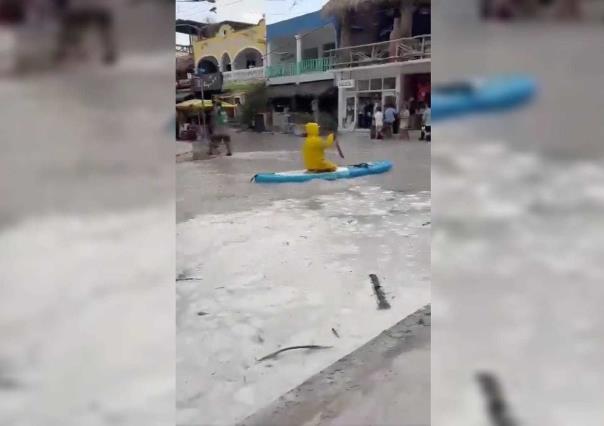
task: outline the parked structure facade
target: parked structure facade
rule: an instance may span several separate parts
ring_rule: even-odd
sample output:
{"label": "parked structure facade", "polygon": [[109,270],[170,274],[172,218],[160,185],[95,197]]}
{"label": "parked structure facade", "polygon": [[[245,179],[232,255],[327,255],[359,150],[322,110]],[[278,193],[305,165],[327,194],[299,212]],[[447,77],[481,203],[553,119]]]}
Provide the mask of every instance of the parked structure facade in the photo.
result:
{"label": "parked structure facade", "polygon": [[205,74],[221,72],[225,88],[231,84],[254,80],[264,80],[264,60],[266,52],[266,25],[263,18],[257,25],[231,21],[225,21],[217,24],[213,24],[208,38],[201,38],[193,44],[193,49],[197,73]]}
{"label": "parked structure facade", "polygon": [[331,59],[328,53],[336,47],[337,35],[335,27],[331,18],[322,17],[320,11],[317,11],[272,24],[267,26],[267,64],[265,73],[269,96],[273,109],[273,123],[276,128],[287,128],[291,122],[294,113],[319,121],[319,115],[334,115],[334,120],[337,113],[337,94],[334,89],[334,75],[331,69]]}
{"label": "parked structure facade", "polygon": [[430,1],[404,0],[330,0],[322,9],[323,15],[334,18],[339,40],[338,47],[326,53],[330,58],[330,68],[334,74],[335,82],[338,88],[338,127],[342,130],[348,130],[369,128],[375,107],[391,105],[400,108],[404,101],[425,101],[429,99],[430,91],[431,40],[430,31]]}

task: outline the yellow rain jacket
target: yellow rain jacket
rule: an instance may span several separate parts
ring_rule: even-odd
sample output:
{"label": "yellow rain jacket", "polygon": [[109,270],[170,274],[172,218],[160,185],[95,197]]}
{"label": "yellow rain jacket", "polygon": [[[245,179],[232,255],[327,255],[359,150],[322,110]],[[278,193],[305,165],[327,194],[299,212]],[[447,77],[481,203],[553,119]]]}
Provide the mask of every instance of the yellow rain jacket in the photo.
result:
{"label": "yellow rain jacket", "polygon": [[337,165],[329,160],[325,159],[325,149],[332,146],[334,142],[334,137],[331,133],[325,140],[319,136],[319,124],[312,122],[306,124],[305,128],[307,136],[304,143],[302,151],[305,167],[308,171],[321,172],[331,172],[337,170]]}

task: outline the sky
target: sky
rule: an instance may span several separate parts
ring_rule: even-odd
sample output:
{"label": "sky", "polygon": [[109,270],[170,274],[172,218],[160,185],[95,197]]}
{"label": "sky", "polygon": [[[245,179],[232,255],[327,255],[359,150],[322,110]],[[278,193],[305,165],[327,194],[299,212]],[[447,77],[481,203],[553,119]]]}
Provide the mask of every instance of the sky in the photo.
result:
{"label": "sky", "polygon": [[[188,19],[203,22],[209,17],[216,22],[229,20],[252,23],[257,23],[265,13],[267,24],[278,22],[318,10],[325,4],[328,0],[216,0],[215,4],[203,2],[183,2],[176,0],[176,19]],[[189,40],[187,35],[176,33],[176,44],[188,44]],[[216,13],[208,12],[212,7],[216,7]]]}

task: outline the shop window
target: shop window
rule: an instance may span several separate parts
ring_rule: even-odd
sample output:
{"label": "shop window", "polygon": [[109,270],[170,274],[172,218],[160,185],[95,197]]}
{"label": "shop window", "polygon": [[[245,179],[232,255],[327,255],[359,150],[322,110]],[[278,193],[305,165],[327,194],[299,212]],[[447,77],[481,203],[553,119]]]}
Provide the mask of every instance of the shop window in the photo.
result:
{"label": "shop window", "polygon": [[362,91],[367,90],[369,90],[369,80],[359,80],[358,83],[358,90]]}
{"label": "shop window", "polygon": [[382,80],[381,78],[379,79],[371,79],[370,84],[370,90],[382,90]]}
{"label": "shop window", "polygon": [[396,87],[396,78],[394,77],[390,78],[384,78],[383,84],[383,88],[384,90],[389,89],[395,89]]}

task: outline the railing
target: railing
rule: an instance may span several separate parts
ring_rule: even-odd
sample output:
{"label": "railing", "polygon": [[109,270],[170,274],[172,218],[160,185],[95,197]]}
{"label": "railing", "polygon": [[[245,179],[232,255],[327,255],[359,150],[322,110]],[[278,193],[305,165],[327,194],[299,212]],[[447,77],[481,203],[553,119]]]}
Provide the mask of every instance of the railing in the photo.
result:
{"label": "railing", "polygon": [[323,58],[307,59],[297,63],[293,62],[273,65],[267,67],[267,78],[277,77],[292,76],[301,74],[321,72],[329,71],[332,67],[332,57],[325,57]]}
{"label": "railing", "polygon": [[307,59],[302,61],[298,63],[298,70],[300,74],[309,73],[330,71],[331,67],[332,57],[325,57],[323,58],[311,59]]}
{"label": "railing", "polygon": [[193,47],[189,45],[178,45],[177,43],[176,47],[176,51],[177,53],[186,54],[192,54],[193,52]]}
{"label": "railing", "polygon": [[297,74],[297,65],[294,61],[290,63],[279,64],[268,66],[266,74],[268,78],[277,77],[292,76]]}
{"label": "railing", "polygon": [[223,72],[223,78],[225,82],[254,80],[263,79],[265,75],[265,67],[258,67],[254,68],[230,71]]}
{"label": "railing", "polygon": [[325,53],[331,56],[331,68],[345,68],[379,64],[395,62],[401,62],[413,60],[429,58],[431,55],[431,35],[423,35],[421,36],[411,37],[376,43],[345,47],[326,51]]}

